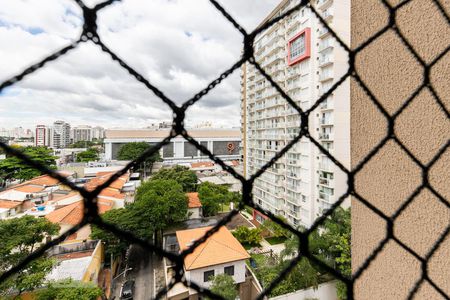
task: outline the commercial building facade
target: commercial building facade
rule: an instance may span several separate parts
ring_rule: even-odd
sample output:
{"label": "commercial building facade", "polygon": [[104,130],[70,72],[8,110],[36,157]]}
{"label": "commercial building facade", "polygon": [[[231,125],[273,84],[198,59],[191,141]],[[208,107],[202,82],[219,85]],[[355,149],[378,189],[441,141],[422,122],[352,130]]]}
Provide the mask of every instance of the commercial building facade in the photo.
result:
{"label": "commercial building facade", "polygon": [[[335,40],[309,8],[304,7],[259,34],[255,40],[255,59],[262,67],[295,102],[305,112],[344,75],[348,69],[346,52],[336,44]],[[303,138],[259,178],[255,182],[253,193],[255,202],[263,208],[275,214],[283,216],[293,225],[311,226],[312,222],[334,203],[347,190],[346,177],[308,138]],[[300,115],[251,64],[247,63],[243,66],[241,75],[243,156],[246,176],[253,174],[300,133]],[[350,138],[349,117],[350,105],[349,82],[345,81],[323,102],[310,113],[308,127],[312,137],[316,140],[346,167],[350,166]],[[312,3],[323,18],[342,40],[348,43],[350,38],[350,1],[320,0]],[[299,3],[299,0],[286,0],[281,2],[263,23],[283,13]]]}
{"label": "commercial building facade", "polygon": [[[240,151],[240,146],[241,138],[239,129],[193,129],[188,131],[189,135],[198,141],[201,145],[205,147],[216,156],[224,160],[236,160],[241,158]],[[127,143],[134,142],[145,142],[150,145],[154,145],[160,142],[170,134],[170,130],[166,129],[155,130],[153,129],[134,129],[130,130],[122,129],[111,129],[106,131],[104,143],[106,160],[116,160],[121,147]],[[202,153],[193,145],[188,142],[181,136],[177,136],[171,140],[169,144],[163,146],[160,150],[160,154],[165,163],[169,164],[186,163],[201,161],[205,161],[209,159],[206,155]]]}

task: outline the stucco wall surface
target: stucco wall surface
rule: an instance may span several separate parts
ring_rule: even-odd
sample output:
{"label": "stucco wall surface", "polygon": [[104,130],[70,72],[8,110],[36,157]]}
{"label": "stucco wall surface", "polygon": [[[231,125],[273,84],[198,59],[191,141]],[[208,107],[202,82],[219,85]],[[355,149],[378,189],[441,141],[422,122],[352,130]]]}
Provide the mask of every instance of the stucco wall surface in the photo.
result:
{"label": "stucco wall surface", "polygon": [[[428,189],[422,189],[394,221],[393,233],[398,242],[390,239],[355,284],[355,299],[406,299],[410,291],[421,277],[421,262],[399,244],[402,243],[421,257],[425,257],[450,223],[450,209]],[[427,165],[439,151],[448,143],[450,135],[450,122],[447,115],[450,104],[450,51],[433,66],[430,72],[430,82],[445,107],[447,114],[437,103],[427,86],[415,96],[407,107],[395,120],[395,135],[421,164]],[[421,84],[423,80],[423,69],[391,28],[365,48],[356,58],[356,69],[361,78],[390,115],[394,115]],[[390,139],[370,160],[355,177],[355,188],[359,195],[390,217],[422,183],[422,170],[394,140]],[[450,26],[431,0],[413,0],[404,5],[397,11],[396,20],[399,29],[426,64],[430,63],[450,45]],[[354,169],[387,134],[388,122],[354,79],[351,83],[351,160]],[[387,235],[387,222],[353,197],[352,204],[352,256],[354,273]],[[352,48],[354,49],[389,23],[389,13],[380,0],[352,0]],[[447,236],[428,262],[428,276],[441,290],[450,296],[450,236]],[[448,148],[431,167],[428,176],[430,186],[445,199],[450,200],[450,149]],[[426,281],[421,284],[414,299],[445,299]],[[439,0],[446,12],[450,14],[450,0]],[[394,5],[401,1],[386,1]]]}

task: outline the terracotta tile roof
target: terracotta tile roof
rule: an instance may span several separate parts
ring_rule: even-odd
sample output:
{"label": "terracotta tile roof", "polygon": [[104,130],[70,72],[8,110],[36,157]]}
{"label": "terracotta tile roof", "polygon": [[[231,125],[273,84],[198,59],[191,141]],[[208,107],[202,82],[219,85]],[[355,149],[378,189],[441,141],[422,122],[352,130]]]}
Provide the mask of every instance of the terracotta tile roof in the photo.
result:
{"label": "terracotta tile roof", "polygon": [[82,220],[83,214],[83,205],[82,201],[79,201],[61,208],[57,209],[45,216],[50,222],[60,224],[76,225]]}
{"label": "terracotta tile roof", "polygon": [[40,185],[34,185],[28,184],[30,185],[23,185],[16,187],[13,188],[13,189],[21,192],[30,193],[35,193],[43,191],[45,188],[44,186]]}
{"label": "terracotta tile roof", "polygon": [[26,182],[28,184],[38,185],[47,186],[53,186],[59,184],[59,180],[53,178],[48,175],[43,175],[32,179]]}
{"label": "terracotta tile roof", "polygon": [[[82,220],[84,207],[82,200],[68,205],[61,208],[57,209],[45,216],[50,222],[60,224],[77,225]],[[112,209],[114,204],[112,200],[102,199],[98,201],[98,205],[99,213],[101,214]]]}
{"label": "terracotta tile roof", "polygon": [[[93,190],[98,186],[106,182],[114,173],[112,172],[104,172],[107,174],[97,177],[96,177],[91,180],[87,183],[85,184],[85,188],[89,191]],[[114,189],[121,190],[124,185],[128,180],[129,176],[129,174],[128,173],[119,177],[118,179],[111,183],[109,187]]]}
{"label": "terracotta tile roof", "polygon": [[199,198],[198,193],[199,192],[192,192],[190,193],[186,193],[186,194],[188,197],[189,202],[188,205],[189,208],[195,208],[202,207],[202,205]]}
{"label": "terracotta tile roof", "polygon": [[108,197],[120,199],[125,199],[126,195],[114,189],[109,188],[105,188],[107,189],[104,189],[100,192],[99,197],[104,196],[104,197]]}
{"label": "terracotta tile roof", "polygon": [[212,162],[197,162],[195,163],[191,163],[191,167],[194,168],[201,168],[210,167],[214,167],[214,163]]}
{"label": "terracotta tile roof", "polygon": [[0,201],[0,208],[5,208],[7,209],[14,208],[21,205],[23,203],[18,201],[1,200]]}
{"label": "terracotta tile roof", "polygon": [[[221,227],[218,231],[208,238],[205,242],[200,245],[190,254],[185,257],[184,261],[185,269],[189,270],[201,268],[219,264],[242,260],[250,258],[250,256],[243,247],[226,227]],[[204,227],[195,229],[179,231],[176,232],[177,239],[180,247],[180,251],[187,249],[194,241],[200,239],[211,227]]]}

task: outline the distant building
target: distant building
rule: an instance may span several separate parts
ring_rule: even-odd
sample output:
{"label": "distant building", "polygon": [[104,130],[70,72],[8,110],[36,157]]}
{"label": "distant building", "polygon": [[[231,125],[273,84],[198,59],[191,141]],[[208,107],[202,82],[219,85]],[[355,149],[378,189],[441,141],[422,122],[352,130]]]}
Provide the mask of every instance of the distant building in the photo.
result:
{"label": "distant building", "polygon": [[64,148],[68,146],[71,142],[70,137],[70,124],[67,123],[63,121],[55,121],[53,125],[53,131],[51,143],[51,147],[56,148]]}
{"label": "distant building", "polygon": [[51,128],[45,125],[37,125],[35,131],[35,146],[43,146],[50,147],[51,142],[51,138],[52,132]]}
{"label": "distant building", "polygon": [[99,140],[104,138],[105,136],[105,129],[103,127],[97,126],[92,128],[92,135],[91,133],[92,139],[94,139]]}
{"label": "distant building", "polygon": [[[230,129],[188,129],[188,134],[205,147],[215,155],[223,160],[233,160],[240,159],[240,144],[241,142],[240,129],[236,128]],[[106,130],[104,143],[105,147],[105,160],[116,160],[120,148],[127,143],[134,142],[146,142],[150,145],[155,145],[160,142],[170,134],[170,130],[166,129],[157,130],[151,129],[113,129]],[[188,142],[182,136],[178,136],[170,140],[172,141],[160,149],[160,155],[166,164],[187,163],[210,160],[207,156],[199,151],[196,147]]]}
{"label": "distant building", "polygon": [[85,125],[78,125],[80,126],[73,127],[72,132],[73,140],[74,144],[75,142],[84,141],[92,141],[92,132],[93,130],[91,126]]}

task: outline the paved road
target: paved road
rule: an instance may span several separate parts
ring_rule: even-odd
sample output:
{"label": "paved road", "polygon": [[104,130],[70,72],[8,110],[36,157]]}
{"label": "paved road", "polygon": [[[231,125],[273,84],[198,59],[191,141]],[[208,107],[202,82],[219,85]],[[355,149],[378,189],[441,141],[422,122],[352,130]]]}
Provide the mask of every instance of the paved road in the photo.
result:
{"label": "paved road", "polygon": [[[128,266],[133,269],[127,273],[126,278],[135,280],[135,295],[132,300],[148,300],[153,298],[154,277],[153,272],[153,263],[151,257],[148,252],[137,245],[132,245],[129,253],[128,262]],[[119,296],[121,284],[123,283],[123,276],[119,277],[116,282],[116,288],[113,294],[116,296],[115,300],[121,299]]]}

